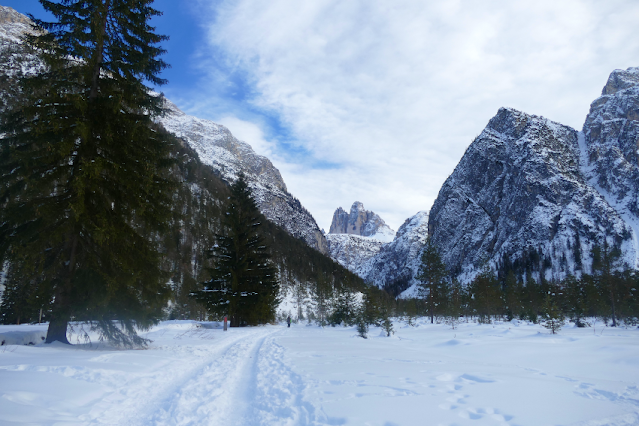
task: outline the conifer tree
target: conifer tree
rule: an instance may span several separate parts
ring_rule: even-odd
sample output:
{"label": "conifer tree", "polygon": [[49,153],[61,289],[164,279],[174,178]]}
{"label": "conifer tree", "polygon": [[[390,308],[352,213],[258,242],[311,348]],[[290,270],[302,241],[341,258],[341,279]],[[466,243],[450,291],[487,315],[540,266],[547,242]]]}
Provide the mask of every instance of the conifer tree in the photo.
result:
{"label": "conifer tree", "polygon": [[449,292],[448,283],[448,272],[435,246],[429,238],[423,251],[421,257],[421,263],[418,273],[416,277],[419,282],[418,295],[425,300],[432,325],[435,314],[443,310],[447,301]]}
{"label": "conifer tree", "polygon": [[617,322],[616,307],[618,303],[618,286],[619,278],[615,272],[619,265],[621,254],[620,249],[616,247],[610,248],[605,238],[603,246],[594,245],[592,250],[593,266],[592,264],[594,284],[600,289],[602,303],[606,298],[608,302],[606,316],[610,317],[612,321],[612,327],[617,327]]}
{"label": "conifer tree", "polygon": [[560,291],[559,287],[555,285],[551,285],[549,290],[546,295],[542,307],[543,311],[542,316],[542,323],[544,327],[550,330],[552,334],[556,334],[560,330],[564,323],[565,318],[560,306],[559,300],[560,296]]}
{"label": "conifer tree", "polygon": [[243,175],[240,175],[231,188],[231,194],[223,224],[226,233],[217,235],[215,244],[210,252],[214,265],[211,271],[211,280],[205,283],[204,289],[193,293],[195,298],[206,305],[210,312],[218,316],[229,315],[231,327],[268,323],[275,319],[275,310],[278,303],[279,285],[276,269],[271,262],[269,254],[260,230],[264,218],[259,211]]}
{"label": "conifer tree", "polygon": [[[152,0],[39,0],[44,9],[55,17],[55,22],[34,21],[40,30],[26,37],[26,43],[38,54],[43,66],[41,72],[24,76],[19,83],[23,102],[9,109],[2,117],[0,155],[0,260],[7,260],[23,274],[23,282],[39,285],[38,293],[49,293],[50,321],[47,340],[68,343],[66,333],[69,320],[91,321],[102,335],[117,344],[145,343],[136,333],[135,327],[148,327],[159,319],[169,294],[156,246],[149,236],[163,228],[169,213],[171,183],[167,178],[170,142],[154,128],[153,118],[162,113],[163,98],[152,95],[144,83],[164,84],[157,74],[168,65],[158,58],[164,51],[156,45],[167,38],[156,34],[147,21],[160,13],[151,7]],[[118,328],[113,320],[122,321]]]}
{"label": "conifer tree", "polygon": [[502,302],[499,292],[499,284],[493,272],[487,267],[470,283],[469,289],[471,305],[480,323],[491,323],[491,316],[497,315]]}

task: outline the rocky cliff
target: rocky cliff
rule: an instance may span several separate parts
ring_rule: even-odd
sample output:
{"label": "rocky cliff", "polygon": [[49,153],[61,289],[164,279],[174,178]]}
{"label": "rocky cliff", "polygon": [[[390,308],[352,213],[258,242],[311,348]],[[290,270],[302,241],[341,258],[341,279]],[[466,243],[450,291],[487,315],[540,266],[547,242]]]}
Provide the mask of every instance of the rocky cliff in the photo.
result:
{"label": "rocky cliff", "polygon": [[393,241],[381,247],[378,253],[364,264],[357,273],[368,283],[388,290],[391,294],[409,296],[414,294],[416,281],[415,276],[418,270],[422,251],[428,235],[428,212],[420,212],[406,220],[404,224],[400,227]]}
{"label": "rocky cliff", "polygon": [[380,216],[373,212],[366,210],[361,202],[356,201],[352,204],[349,214],[340,207],[335,211],[333,217],[329,232],[329,234],[348,234],[374,238],[378,240],[388,242],[392,241],[395,233],[384,221]]}
{"label": "rocky cliff", "polygon": [[375,256],[385,244],[393,240],[395,233],[383,220],[380,216],[373,212],[365,209],[362,203],[357,201],[352,204],[349,214],[340,207],[334,213],[329,233],[326,237],[329,248],[329,254],[332,258],[343,266],[362,277],[366,275],[367,262]]}
{"label": "rocky cliff", "polygon": [[513,269],[520,276],[531,272],[536,278],[559,279],[569,274],[578,274],[590,271],[592,247],[606,239],[609,245],[621,248],[626,253],[635,253],[631,228],[599,192],[588,182],[581,154],[578,131],[543,118],[503,107],[469,147],[451,176],[446,180],[432,208],[429,220],[429,232],[451,272],[465,282],[472,279],[485,264],[494,269]]}
{"label": "rocky cliff", "polygon": [[626,70],[616,70],[612,72],[603,90],[602,95],[591,104],[589,113],[584,123],[581,144],[583,155],[583,169],[589,181],[617,211],[624,220],[632,229],[634,252],[625,252],[625,261],[634,268],[639,268],[639,261],[636,257],[639,253],[637,237],[639,233],[639,68],[630,68]]}
{"label": "rocky cliff", "polygon": [[250,145],[235,138],[227,128],[211,121],[187,115],[169,101],[166,101],[168,113],[160,119],[161,124],[170,132],[187,142],[198,154],[202,162],[211,166],[220,173],[221,177],[228,182],[233,182],[240,172],[244,173],[251,188],[261,211],[271,221],[287,230],[293,236],[301,239],[314,248],[323,253],[328,254],[328,243],[311,214],[306,210],[296,198],[289,193],[279,171],[273,165],[269,159],[254,152]]}

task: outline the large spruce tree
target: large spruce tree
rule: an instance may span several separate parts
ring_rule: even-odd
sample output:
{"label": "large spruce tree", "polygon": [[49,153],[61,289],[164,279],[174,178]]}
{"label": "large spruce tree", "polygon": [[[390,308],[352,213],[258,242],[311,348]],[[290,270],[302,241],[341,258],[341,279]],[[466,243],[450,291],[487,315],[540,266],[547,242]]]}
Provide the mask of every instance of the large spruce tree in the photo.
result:
{"label": "large spruce tree", "polygon": [[429,238],[423,250],[421,257],[421,264],[416,277],[419,282],[418,289],[418,296],[425,299],[431,322],[433,324],[435,315],[443,312],[449,295],[449,275],[446,267],[442,260],[436,247]]}
{"label": "large spruce tree", "polygon": [[119,344],[144,343],[136,334],[135,327],[146,327],[158,320],[170,291],[160,267],[160,257],[151,236],[162,228],[169,213],[171,183],[166,177],[169,164],[170,142],[154,129],[153,117],[162,113],[163,99],[151,93],[145,82],[161,85],[165,82],[157,76],[167,65],[158,57],[164,52],[157,44],[166,38],[156,34],[147,21],[160,13],[151,7],[152,0],[40,0],[43,7],[55,17],[55,23],[35,20],[38,30],[26,38],[26,43],[38,54],[43,65],[41,72],[27,75],[20,82],[21,101],[2,116],[0,155],[0,261],[8,260],[21,283],[38,295],[47,294],[50,312],[47,342],[60,341],[68,344],[66,333],[69,320],[91,321],[105,338]]}
{"label": "large spruce tree", "polygon": [[205,283],[204,289],[193,293],[195,298],[206,305],[209,311],[216,316],[229,316],[231,327],[262,324],[274,320],[276,307],[278,303],[279,286],[276,269],[270,260],[270,256],[260,229],[265,219],[260,213],[242,174],[231,187],[227,211],[223,221],[224,233],[216,236],[216,243],[210,251],[214,266],[211,270],[211,280]]}

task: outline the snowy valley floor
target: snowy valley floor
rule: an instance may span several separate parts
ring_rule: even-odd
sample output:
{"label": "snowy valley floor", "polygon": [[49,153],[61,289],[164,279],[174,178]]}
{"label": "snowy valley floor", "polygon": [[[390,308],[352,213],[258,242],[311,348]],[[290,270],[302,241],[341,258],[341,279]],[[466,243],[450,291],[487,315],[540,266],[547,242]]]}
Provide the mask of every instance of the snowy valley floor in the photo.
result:
{"label": "snowy valley floor", "polygon": [[639,425],[639,329],[579,328],[568,325],[555,337],[539,326],[516,322],[493,325],[461,324],[456,331],[445,325],[420,324],[416,328],[395,322],[396,334],[389,338],[380,336],[379,329],[372,328],[366,341],[356,336],[354,328],[295,325],[222,330],[202,327],[196,322],[168,321],[145,333],[153,342],[147,350],[116,350],[100,345],[44,345],[37,342],[47,329],[38,325],[0,326],[0,340],[10,343],[0,347],[0,425],[337,425],[598,425]]}

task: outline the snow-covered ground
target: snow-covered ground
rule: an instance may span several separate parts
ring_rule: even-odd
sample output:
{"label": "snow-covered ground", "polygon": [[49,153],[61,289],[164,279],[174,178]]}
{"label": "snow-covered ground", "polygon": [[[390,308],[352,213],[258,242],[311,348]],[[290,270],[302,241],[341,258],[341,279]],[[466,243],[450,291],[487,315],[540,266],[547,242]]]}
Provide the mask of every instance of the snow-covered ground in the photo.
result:
{"label": "snow-covered ground", "polygon": [[41,344],[45,325],[0,326],[0,378],[0,425],[66,425],[89,424],[128,425],[586,425],[639,425],[639,329],[597,327],[582,329],[567,326],[554,336],[540,326],[516,322],[491,325],[461,324],[457,329],[420,322],[416,328],[395,322],[396,334],[389,338],[380,336],[380,329],[371,329],[367,341],[356,336],[354,328],[295,325],[223,330],[189,321],[165,321],[144,335],[154,341],[147,350],[117,350],[101,344],[68,346]]}

